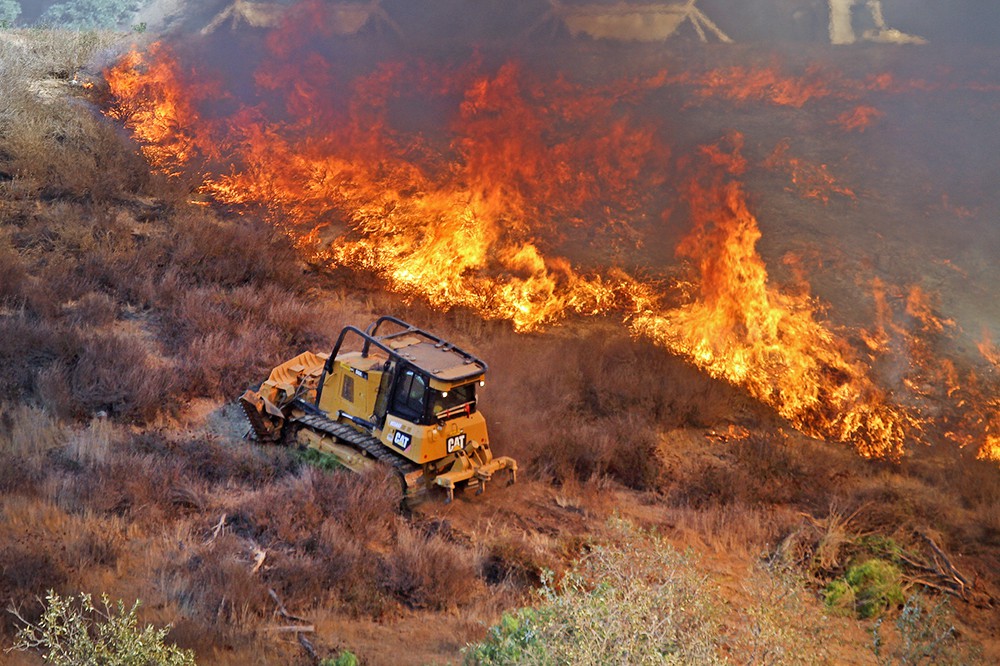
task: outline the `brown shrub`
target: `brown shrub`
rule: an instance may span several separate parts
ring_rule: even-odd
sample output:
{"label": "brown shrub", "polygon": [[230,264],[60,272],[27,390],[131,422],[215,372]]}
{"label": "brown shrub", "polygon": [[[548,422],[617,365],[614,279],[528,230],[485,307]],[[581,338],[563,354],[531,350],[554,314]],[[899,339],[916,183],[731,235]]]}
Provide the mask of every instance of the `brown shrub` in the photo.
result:
{"label": "brown shrub", "polygon": [[[0,598],[8,604],[21,609],[21,614],[26,620],[35,621],[40,616],[42,609],[41,599],[49,589],[59,590],[68,578],[62,565],[42,549],[14,544],[6,544],[0,547]],[[16,630],[15,618],[10,613],[0,613],[0,634],[11,636]]]}
{"label": "brown shrub", "polygon": [[517,590],[539,585],[543,571],[549,570],[558,572],[562,570],[563,564],[554,553],[537,542],[527,539],[523,531],[514,531],[502,530],[500,534],[487,540],[482,546],[482,551],[479,556],[479,575],[487,584],[494,586],[510,584]]}
{"label": "brown shrub", "polygon": [[379,566],[382,556],[365,549],[361,541],[338,521],[330,519],[325,522],[318,536],[319,543],[313,554],[307,554],[297,551],[274,551],[265,573],[267,584],[275,590],[286,604],[295,608],[308,608],[336,606],[357,616],[381,616],[388,608],[391,601],[382,590]]}
{"label": "brown shrub", "polygon": [[181,485],[183,464],[180,460],[115,452],[105,462],[82,464],[65,454],[55,461],[63,467],[60,473],[50,475],[56,500],[65,510],[79,513],[92,512],[108,515],[128,516],[133,521],[144,519],[152,523],[174,513],[173,503],[174,489]]}
{"label": "brown shrub", "polygon": [[210,395],[230,395],[240,387],[260,382],[271,368],[301,350],[327,348],[331,326],[325,311],[298,298],[293,294],[274,286],[242,287],[232,290],[200,289],[187,293],[173,307],[169,317],[160,324],[170,328],[162,332],[173,350],[180,355],[185,387],[189,390]]}
{"label": "brown shrub", "polygon": [[738,503],[729,503],[722,505],[712,505],[699,508],[688,506],[673,507],[667,510],[666,517],[671,529],[685,534],[685,542],[702,544],[716,552],[734,555],[739,554],[753,558],[768,549],[779,535],[787,533],[800,518],[799,514],[791,510],[771,507],[752,507]]}
{"label": "brown shrub", "polygon": [[801,497],[807,479],[799,465],[799,459],[794,453],[784,434],[766,434],[755,432],[744,438],[732,442],[730,447],[735,463],[744,473],[744,482],[738,489],[742,494],[740,500],[751,503],[782,503],[789,502]]}
{"label": "brown shrub", "polygon": [[328,474],[319,488],[319,495],[330,516],[334,517],[353,534],[371,539],[381,539],[388,538],[393,523],[400,510],[400,487],[398,478],[392,470],[379,467],[361,474],[346,473]]}
{"label": "brown shrub", "polygon": [[395,546],[384,562],[385,574],[383,581],[385,588],[399,600],[412,608],[446,609],[466,602],[483,588],[477,576],[477,562],[473,552],[446,540],[438,535],[425,535],[401,522],[398,531]]}
{"label": "brown shrub", "polygon": [[163,574],[168,599],[179,605],[185,614],[206,626],[217,628],[222,632],[241,631],[253,628],[261,617],[265,617],[273,607],[268,594],[266,585],[260,576],[253,573],[254,556],[250,545],[235,535],[223,533],[208,543],[199,545],[181,561],[167,565]]}
{"label": "brown shrub", "polygon": [[[366,548],[366,543],[359,536],[358,524],[340,519],[328,519],[323,525],[319,534],[321,545],[319,558],[322,563],[324,584],[335,591],[338,599],[350,611],[358,615],[380,616],[387,610],[390,604],[381,586],[380,557]],[[386,517],[380,516],[381,521]]]}
{"label": "brown shrub", "polygon": [[901,475],[891,468],[886,468],[879,474],[858,480],[851,491],[850,503],[844,505],[851,509],[863,507],[859,517],[865,527],[883,534],[892,534],[898,530],[909,530],[930,525],[954,525],[957,508],[954,497],[941,493],[941,489],[932,487],[921,480]]}
{"label": "brown shrub", "polygon": [[68,430],[48,413],[38,407],[23,405],[0,405],[0,455],[6,460],[20,459],[25,460],[41,460],[50,452],[63,446],[67,440]]}
{"label": "brown shrub", "polygon": [[93,291],[83,294],[79,299],[62,303],[62,315],[66,325],[79,328],[90,327],[99,328],[112,324],[117,318],[119,306],[111,297],[104,293]]}
{"label": "brown shrub", "polygon": [[614,429],[616,436],[609,451],[606,452],[606,472],[612,478],[630,488],[641,490],[659,489],[664,482],[664,465],[659,453],[659,438],[656,432],[646,423],[631,415],[621,415],[610,420],[609,426]]}
{"label": "brown shrub", "polygon": [[185,477],[200,480],[213,485],[236,483],[256,487],[262,486],[294,472],[298,467],[298,463],[286,448],[258,446],[247,440],[214,436],[181,436],[168,438],[161,433],[143,433],[133,437],[128,446],[137,452],[150,453],[165,458],[181,461]]}
{"label": "brown shrub", "polygon": [[27,271],[19,255],[10,247],[9,242],[4,233],[4,229],[0,228],[0,306],[16,303],[23,299],[25,287],[27,280]]}
{"label": "brown shrub", "polygon": [[12,157],[10,166],[20,179],[39,184],[37,195],[46,199],[61,198],[107,202],[138,191],[148,179],[148,166],[130,145],[120,137],[111,122],[81,107],[70,104],[68,99],[43,101],[38,95],[29,94],[18,97],[19,105],[10,107],[10,113],[17,119],[10,123],[5,145]]}
{"label": "brown shrub", "polygon": [[106,567],[111,568],[116,565],[122,552],[124,541],[122,534],[116,530],[110,529],[104,524],[98,524],[95,529],[85,531],[77,535],[67,546],[66,558],[76,566],[78,571],[87,571],[94,567]]}
{"label": "brown shrub", "polygon": [[65,348],[75,346],[75,336],[52,326],[49,322],[33,316],[21,309],[11,314],[0,317],[0,365],[4,370],[5,399],[16,401],[29,401],[36,396],[36,379],[40,370],[46,367],[62,356]]}
{"label": "brown shrub", "polygon": [[139,420],[147,420],[156,414],[170,399],[175,390],[171,383],[172,373],[147,348],[145,344],[134,336],[112,332],[99,331],[88,335],[84,340],[79,355],[67,370],[67,380],[77,415],[103,412],[109,415]]}
{"label": "brown shrub", "polygon": [[399,510],[398,482],[380,470],[367,474],[355,474],[348,472],[324,472],[307,466],[300,469],[298,473],[263,488],[239,506],[239,511],[253,527],[248,533],[259,539],[264,544],[281,543],[290,545],[308,552],[317,552],[321,545],[320,535],[325,521],[329,518],[339,521],[347,530],[367,543],[386,539]]}
{"label": "brown shrub", "polygon": [[237,224],[223,222],[207,211],[177,211],[172,220],[172,232],[166,252],[172,265],[190,285],[211,285],[218,288],[235,288],[250,284],[262,287],[271,286],[289,290],[298,289],[302,284],[303,273],[298,255],[287,238],[279,234],[274,227],[258,220],[241,218]]}
{"label": "brown shrub", "polygon": [[675,479],[669,495],[672,506],[685,506],[697,509],[703,509],[714,506],[723,506],[735,503],[742,497],[748,495],[748,488],[754,483],[743,471],[726,461],[716,458],[707,458],[697,463],[683,476],[683,480]]}
{"label": "brown shrub", "polygon": [[949,446],[916,448],[899,468],[900,473],[917,478],[936,488],[940,488],[954,495],[961,507],[976,510],[1000,504],[1000,473],[995,462],[976,459],[973,447],[963,449]]}
{"label": "brown shrub", "polygon": [[528,444],[533,454],[525,462],[534,476],[549,476],[557,482],[578,481],[584,482],[608,476],[629,487],[637,489],[652,489],[658,487],[663,475],[662,462],[657,454],[658,440],[656,433],[647,425],[632,415],[620,415],[599,420],[579,418],[567,421],[556,431],[543,430],[525,431],[520,441]]}
{"label": "brown shrub", "polygon": [[300,470],[298,474],[283,479],[278,483],[263,488],[239,504],[236,511],[245,526],[241,528],[242,535],[255,539],[265,547],[285,545],[303,549],[307,552],[315,552],[316,536],[325,517],[322,506],[318,502],[315,484],[322,483],[322,473],[307,467]]}
{"label": "brown shrub", "polygon": [[704,376],[664,350],[631,340],[619,331],[598,326],[578,336],[562,331],[568,339],[563,345],[510,334],[483,343],[491,365],[482,403],[497,451],[526,462],[527,474],[563,479],[570,475],[581,480],[608,475],[629,487],[643,489],[657,488],[662,482],[662,463],[655,453],[661,431],[681,426],[703,425],[725,419],[765,420],[772,417],[734,388]]}
{"label": "brown shrub", "polygon": [[237,334],[211,333],[193,339],[179,356],[177,380],[184,390],[193,395],[217,397],[230,397],[239,395],[246,387],[258,384],[267,377],[269,369],[281,362],[278,355],[268,351],[279,347],[274,334],[263,327],[253,327],[249,324]]}

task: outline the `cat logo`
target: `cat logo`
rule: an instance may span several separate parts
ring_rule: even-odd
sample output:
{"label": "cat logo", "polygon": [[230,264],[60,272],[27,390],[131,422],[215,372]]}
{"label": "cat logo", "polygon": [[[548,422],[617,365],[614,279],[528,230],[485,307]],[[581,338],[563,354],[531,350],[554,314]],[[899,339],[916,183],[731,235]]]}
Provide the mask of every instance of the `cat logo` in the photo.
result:
{"label": "cat logo", "polygon": [[459,450],[464,449],[466,441],[466,436],[464,432],[447,438],[447,452],[452,453]]}
{"label": "cat logo", "polygon": [[410,446],[412,439],[411,435],[398,430],[394,434],[392,440],[393,444],[402,450],[406,450]]}

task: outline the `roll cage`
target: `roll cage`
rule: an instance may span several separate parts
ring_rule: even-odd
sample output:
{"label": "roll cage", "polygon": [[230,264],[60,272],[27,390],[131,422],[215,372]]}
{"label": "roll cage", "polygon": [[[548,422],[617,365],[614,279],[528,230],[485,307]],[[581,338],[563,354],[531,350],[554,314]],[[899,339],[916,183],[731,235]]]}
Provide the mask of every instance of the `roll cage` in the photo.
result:
{"label": "roll cage", "polygon": [[[349,325],[341,331],[330,355],[324,364],[317,388],[315,404],[318,409],[327,374],[332,372],[337,357],[349,336],[359,337],[362,341],[361,358],[367,358],[374,347],[388,356],[376,408],[375,420],[380,426],[391,404],[393,411],[402,411],[400,415],[426,424],[475,410],[475,393],[473,388],[470,398],[463,403],[447,406],[435,413],[431,395],[430,379],[459,388],[465,383],[484,374],[489,368],[484,361],[439,337],[393,316],[381,316],[364,330]],[[411,405],[408,400],[412,386],[402,386],[404,380],[413,384],[422,383],[422,392],[414,391]],[[393,346],[392,341],[401,341],[407,336],[412,336],[415,340],[401,346]],[[379,334],[384,325],[391,325],[399,330]]]}

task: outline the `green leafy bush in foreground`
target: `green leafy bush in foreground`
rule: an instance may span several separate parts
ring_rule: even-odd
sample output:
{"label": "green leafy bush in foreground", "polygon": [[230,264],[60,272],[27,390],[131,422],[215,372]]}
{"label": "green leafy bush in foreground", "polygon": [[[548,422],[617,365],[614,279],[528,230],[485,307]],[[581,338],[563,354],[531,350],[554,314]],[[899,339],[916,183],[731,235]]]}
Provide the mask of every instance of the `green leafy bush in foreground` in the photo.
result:
{"label": "green leafy bush in foreground", "polygon": [[498,624],[489,629],[485,640],[466,649],[465,663],[472,665],[527,664],[728,664],[728,654],[746,655],[750,663],[786,664],[824,660],[822,614],[806,607],[806,593],[797,579],[783,571],[761,566],[745,580],[746,606],[732,609],[699,571],[692,556],[677,551],[661,538],[619,521],[613,523],[614,537],[606,544],[595,547],[572,567],[557,585],[551,572],[545,575],[534,606],[505,614]]}
{"label": "green leafy bush in foreground", "polygon": [[63,598],[51,590],[46,597],[46,608],[37,624],[29,623],[14,612],[24,625],[18,633],[14,648],[25,651],[38,651],[46,663],[58,666],[77,666],[84,664],[107,666],[191,666],[195,664],[194,653],[163,643],[170,627],[159,629],[149,625],[139,629],[137,621],[138,601],[128,610],[120,599],[115,605],[104,594],[99,605],[94,604],[90,594],[81,594],[78,600],[73,597]]}

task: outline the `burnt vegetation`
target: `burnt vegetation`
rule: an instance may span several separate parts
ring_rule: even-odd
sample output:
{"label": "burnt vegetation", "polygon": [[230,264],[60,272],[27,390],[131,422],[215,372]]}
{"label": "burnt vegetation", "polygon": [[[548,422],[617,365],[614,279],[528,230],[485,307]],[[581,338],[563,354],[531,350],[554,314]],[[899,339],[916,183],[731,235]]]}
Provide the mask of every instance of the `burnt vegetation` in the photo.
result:
{"label": "burnt vegetation", "polygon": [[[995,465],[958,452],[919,451],[899,465],[865,461],[847,449],[786,433],[778,417],[726,383],[713,381],[662,350],[583,322],[548,335],[522,336],[464,312],[438,313],[389,297],[365,284],[339,285],[311,272],[285,237],[258,219],[228,217],[196,202],[182,182],[151,172],[137,147],[96,111],[93,94],[70,87],[69,78],[104,43],[94,36],[74,42],[41,33],[30,47],[0,40],[0,365],[5,373],[0,423],[0,600],[37,619],[46,590],[140,596],[147,620],[174,624],[169,638],[212,663],[244,663],[247,654],[263,654],[276,662],[305,658],[296,644],[266,631],[278,618],[276,599],[297,616],[387,622],[416,615],[442,624],[448,636],[413,658],[459,659],[461,646],[480,639],[502,611],[527,603],[546,570],[562,571],[605,535],[605,518],[618,511],[684,545],[750,559],[784,557],[812,580],[812,595],[862,557],[894,558],[908,588],[954,599],[958,620],[974,640],[994,631],[1000,547],[1000,479]],[[340,326],[394,311],[475,349],[492,364],[483,399],[497,451],[520,459],[525,483],[468,504],[468,514],[436,516],[434,507],[403,517],[385,477],[319,472],[285,449],[250,446],[231,400],[278,362],[304,349],[327,349]],[[385,656],[372,641],[357,647],[321,637],[316,643],[329,652],[348,646],[375,663]],[[929,543],[950,559],[971,585],[959,590]],[[0,641],[6,648],[16,630],[12,615],[1,614]],[[833,651],[864,650],[848,631]],[[874,533],[886,539],[865,550],[859,540]]]}

